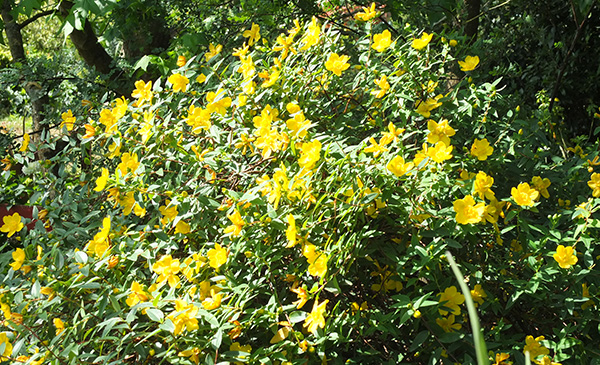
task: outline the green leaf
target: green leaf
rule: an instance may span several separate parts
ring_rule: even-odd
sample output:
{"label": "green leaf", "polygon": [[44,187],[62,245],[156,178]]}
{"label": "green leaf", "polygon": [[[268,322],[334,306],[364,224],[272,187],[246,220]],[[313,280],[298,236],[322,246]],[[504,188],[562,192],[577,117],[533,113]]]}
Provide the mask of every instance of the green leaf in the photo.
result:
{"label": "green leaf", "polygon": [[84,252],[82,251],[76,251],[74,255],[76,261],[81,264],[87,264],[88,259],[88,255]]}
{"label": "green leaf", "polygon": [[152,321],[159,322],[159,323],[163,321],[164,317],[164,313],[160,310],[156,308],[147,308],[146,310],[146,314]]}
{"label": "green leaf", "polygon": [[138,60],[134,66],[134,71],[140,69],[144,70],[142,71],[147,71],[148,65],[150,64],[151,58],[149,55],[145,55],[139,60]]}
{"label": "green leaf", "polygon": [[294,311],[289,315],[289,319],[291,323],[297,323],[301,322],[305,320],[307,315],[306,312],[302,311]]}
{"label": "green leaf", "polygon": [[426,340],[429,336],[429,331],[425,330],[418,333],[415,337],[409,349],[410,352],[414,351],[422,345]]}
{"label": "green leaf", "polygon": [[117,317],[113,317],[103,322],[98,325],[100,327],[104,327],[104,329],[101,336],[106,337],[110,331],[111,331],[115,324],[121,321],[123,321],[121,318]]}
{"label": "green leaf", "polygon": [[211,340],[210,343],[214,350],[218,350],[220,347],[222,342],[223,336],[223,332],[221,328],[220,327]]}
{"label": "green leaf", "polygon": [[175,329],[175,327],[172,321],[168,318],[165,321],[159,325],[159,328],[165,331],[173,333],[173,332]]}

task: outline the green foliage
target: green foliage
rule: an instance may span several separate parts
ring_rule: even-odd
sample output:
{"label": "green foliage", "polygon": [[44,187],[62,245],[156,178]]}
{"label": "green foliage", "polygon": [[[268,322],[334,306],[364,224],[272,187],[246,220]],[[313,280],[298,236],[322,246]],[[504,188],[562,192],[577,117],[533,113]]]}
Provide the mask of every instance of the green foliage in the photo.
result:
{"label": "green foliage", "polygon": [[[443,253],[450,250],[470,286],[493,361],[506,355],[520,364],[527,349],[538,362],[546,355],[555,361],[590,362],[595,356],[598,332],[595,310],[600,282],[595,264],[600,186],[595,148],[564,149],[558,142],[547,95],[541,93],[534,123],[497,89],[502,80],[491,80],[477,68],[461,72],[459,64],[477,53],[458,38],[457,44],[434,33],[432,38],[408,25],[386,43],[383,23],[359,21],[340,28],[315,20],[282,31],[291,40],[269,38],[243,49],[256,34],[237,28],[236,51],[190,56],[182,66],[154,82],[136,81],[131,102],[124,99],[87,101],[72,110],[74,121],[64,108],[52,116],[63,121],[61,140],[70,147],[46,161],[35,161],[34,150],[51,149],[58,141],[48,134],[10,158],[31,172],[31,181],[4,173],[5,182],[30,192],[29,203],[35,206],[32,220],[3,221],[2,234],[16,249],[0,255],[1,303],[12,353],[3,355],[53,363],[278,363],[413,363],[448,362],[475,363],[477,357],[462,296]],[[31,230],[18,223],[35,223]]]}

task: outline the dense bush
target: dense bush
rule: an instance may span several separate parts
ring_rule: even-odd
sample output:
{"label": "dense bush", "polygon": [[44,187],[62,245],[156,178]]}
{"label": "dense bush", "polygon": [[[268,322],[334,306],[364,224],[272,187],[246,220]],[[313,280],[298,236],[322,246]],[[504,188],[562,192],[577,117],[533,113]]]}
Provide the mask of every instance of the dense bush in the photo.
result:
{"label": "dense bush", "polygon": [[[496,89],[497,82],[479,83],[477,51],[466,47],[463,39],[450,39],[405,27],[397,38],[374,20],[375,10],[363,9],[356,22],[361,34],[346,34],[315,20],[288,30],[277,39],[257,42],[259,26],[244,31],[232,56],[212,45],[211,52],[181,62],[167,79],[136,83],[131,100],[119,99],[97,105],[86,100],[78,110],[62,111],[63,137],[71,147],[46,162],[33,162],[35,149],[52,147],[53,140],[27,145],[5,163],[23,163],[33,177],[26,183],[44,186],[30,189],[35,228],[24,228],[29,219],[6,216],[1,229],[11,247],[0,259],[3,285],[0,301],[6,324],[0,346],[4,359],[34,363],[262,363],[266,364],[337,363],[474,363],[475,355],[463,298],[444,256],[451,250],[466,278],[479,311],[491,359],[498,364],[523,363],[526,350],[540,363],[567,361],[587,363],[595,356],[598,332],[595,301],[599,281],[594,262],[600,176],[592,170],[599,164],[597,154],[578,148],[563,151],[556,142],[547,98],[541,95],[537,121],[526,120]],[[4,171],[2,181],[25,185],[12,171]]]}

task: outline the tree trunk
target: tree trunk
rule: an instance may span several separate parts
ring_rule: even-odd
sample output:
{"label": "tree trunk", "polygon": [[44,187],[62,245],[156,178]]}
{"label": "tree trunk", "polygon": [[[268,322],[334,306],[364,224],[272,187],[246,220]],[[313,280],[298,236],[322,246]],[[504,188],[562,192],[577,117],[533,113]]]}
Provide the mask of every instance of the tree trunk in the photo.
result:
{"label": "tree trunk", "polygon": [[[15,20],[11,13],[14,5],[13,0],[0,0],[1,9],[0,10],[1,16],[4,23],[4,28],[12,58],[13,64],[22,64],[21,69],[26,67],[27,60],[24,48],[20,25]],[[44,120],[45,108],[49,103],[49,98],[44,88],[40,83],[33,80],[23,80],[24,76],[21,76],[24,83],[24,88],[31,102],[33,131],[40,132],[42,128],[46,128],[42,122]],[[33,141],[39,140],[40,135],[37,133],[31,136]]]}
{"label": "tree trunk", "polygon": [[[69,36],[79,54],[89,66],[93,67],[100,73],[108,75],[114,70],[112,63],[113,63],[113,59],[99,42],[97,37],[89,21],[86,20],[85,24],[82,30],[74,29]],[[59,12],[62,18],[66,18],[74,4],[69,1],[61,1],[59,7]]]}
{"label": "tree trunk", "polygon": [[[129,96],[132,87],[130,80],[123,71],[114,65],[114,60],[100,43],[94,31],[90,22],[86,19],[85,24],[82,30],[74,29],[70,35],[70,39],[80,55],[88,66],[95,68],[97,72],[109,76],[109,80],[112,84],[111,89],[120,96]],[[70,1],[62,0],[59,6],[59,14],[63,19],[66,18],[74,4]]]}
{"label": "tree trunk", "polygon": [[467,11],[467,20],[465,26],[465,33],[470,45],[476,41],[478,33],[479,19],[481,4],[481,0],[465,0]]}

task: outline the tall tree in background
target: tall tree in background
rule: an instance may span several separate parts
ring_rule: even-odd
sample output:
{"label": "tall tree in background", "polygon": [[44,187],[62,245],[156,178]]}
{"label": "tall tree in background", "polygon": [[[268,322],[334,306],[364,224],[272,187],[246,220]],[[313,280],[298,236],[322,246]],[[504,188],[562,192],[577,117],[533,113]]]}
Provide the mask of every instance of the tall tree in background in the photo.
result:
{"label": "tall tree in background", "polygon": [[[32,21],[26,21],[22,23],[18,23],[13,15],[15,5],[13,0],[0,0],[2,20],[12,58],[13,65],[22,70],[27,68],[27,60],[21,30]],[[39,81],[28,79],[23,79],[23,86],[30,100],[31,108],[33,129],[37,131],[41,130],[43,119],[44,121],[45,109],[49,99],[47,92],[43,86]],[[29,19],[33,21],[40,17],[35,17]]]}

